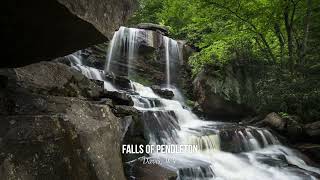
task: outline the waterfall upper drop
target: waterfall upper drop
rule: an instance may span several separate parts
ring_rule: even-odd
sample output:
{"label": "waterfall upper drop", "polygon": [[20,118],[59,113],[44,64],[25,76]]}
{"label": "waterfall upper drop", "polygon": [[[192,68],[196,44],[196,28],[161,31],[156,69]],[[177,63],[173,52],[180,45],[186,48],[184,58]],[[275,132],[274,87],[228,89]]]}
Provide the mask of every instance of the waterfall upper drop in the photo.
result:
{"label": "waterfall upper drop", "polygon": [[[125,76],[138,81],[146,78],[150,81],[154,81],[159,82],[167,87],[172,83],[173,79],[177,79],[175,70],[176,66],[179,62],[180,52],[178,42],[166,36],[164,36],[154,31],[141,29],[121,27],[114,35],[109,46],[106,58],[106,63],[105,72],[111,74],[121,76]],[[145,77],[145,72],[150,72],[151,77]],[[152,70],[148,64],[154,64],[154,65]]]}
{"label": "waterfall upper drop", "polygon": [[170,83],[170,54],[169,50],[170,40],[168,37],[165,36],[163,37],[165,49],[166,66],[166,84],[169,89]]}

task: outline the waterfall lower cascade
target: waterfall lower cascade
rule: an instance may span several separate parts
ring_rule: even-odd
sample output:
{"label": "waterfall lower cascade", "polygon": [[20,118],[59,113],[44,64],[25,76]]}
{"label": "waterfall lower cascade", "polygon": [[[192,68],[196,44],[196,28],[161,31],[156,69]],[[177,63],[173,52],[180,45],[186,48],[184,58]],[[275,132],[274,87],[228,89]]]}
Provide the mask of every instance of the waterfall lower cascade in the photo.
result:
{"label": "waterfall lower cascade", "polygon": [[[320,169],[309,165],[303,159],[300,153],[282,145],[278,139],[267,129],[239,125],[234,123],[228,123],[216,121],[204,121],[200,119],[185,106],[182,98],[178,98],[179,94],[179,90],[170,84],[170,66],[171,56],[179,55],[177,42],[167,37],[163,37],[164,56],[166,64],[164,71],[166,75],[166,89],[171,89],[175,93],[175,97],[171,100],[162,98],[153,92],[151,88],[136,82],[131,81],[131,89],[115,89],[110,83],[105,81],[107,91],[116,91],[127,92],[132,98],[134,102],[134,107],[141,112],[141,119],[144,123],[145,132],[149,140],[149,144],[160,145],[197,145],[198,151],[192,154],[186,153],[167,154],[157,153],[149,154],[150,157],[161,160],[161,166],[177,173],[177,179],[182,180],[207,180],[211,179],[224,180],[257,180],[272,179],[281,180],[318,179],[320,176]],[[150,33],[145,30],[121,27],[115,34],[110,46],[107,57],[106,68],[106,72],[111,73],[116,66],[120,67],[124,65],[124,60],[117,57],[125,57],[126,64],[129,69],[135,65],[129,62],[136,58],[139,45],[140,38],[147,38],[143,41],[150,41]],[[100,75],[96,75],[96,71],[91,68],[82,65],[81,60],[75,54],[70,56],[73,67],[77,69],[90,78],[101,80],[104,76],[104,72],[98,71]],[[144,33],[146,36],[138,36],[137,33]],[[135,179],[131,174],[127,179]],[[169,162],[166,159],[175,159]],[[130,77],[128,69],[127,74]]]}

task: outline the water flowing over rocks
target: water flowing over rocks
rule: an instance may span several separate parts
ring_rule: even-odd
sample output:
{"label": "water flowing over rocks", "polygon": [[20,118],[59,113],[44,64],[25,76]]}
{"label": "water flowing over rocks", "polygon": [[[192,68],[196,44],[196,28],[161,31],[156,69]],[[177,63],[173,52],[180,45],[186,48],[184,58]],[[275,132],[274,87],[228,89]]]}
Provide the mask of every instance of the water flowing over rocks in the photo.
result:
{"label": "water flowing over rocks", "polygon": [[115,91],[111,92],[106,91],[103,96],[104,97],[111,99],[112,99],[113,103],[113,104],[118,105],[122,105],[133,106],[134,103],[130,96],[129,97],[126,93],[116,92]]}
{"label": "water flowing over rocks", "polygon": [[172,91],[165,89],[161,89],[161,87],[157,85],[153,85],[152,87],[151,85],[151,89],[157,94],[161,97],[168,99],[172,99],[174,97],[174,93]]}
{"label": "water flowing over rocks", "polygon": [[[106,55],[106,65],[104,70],[93,66],[97,63],[85,62],[96,56],[86,56],[84,51],[74,53],[50,63],[41,63],[17,69],[0,70],[1,99],[0,112],[3,117],[0,123],[0,173],[10,178],[23,177],[23,179],[43,179],[49,177],[75,179],[125,179],[170,179],[235,179],[242,177],[249,179],[319,179],[320,171],[312,161],[294,149],[285,147],[275,133],[264,126],[254,127],[244,123],[240,125],[234,121],[240,121],[240,114],[233,113],[233,122],[225,122],[214,119],[202,120],[187,107],[183,95],[179,90],[179,80],[184,74],[179,74],[177,68],[183,67],[184,61],[180,59],[184,53],[179,42],[154,31],[121,27],[115,34]],[[142,145],[189,145],[198,147],[198,151],[191,153],[163,153],[121,154],[120,145],[131,145],[135,147]],[[142,158],[152,158],[155,162],[152,166],[141,163]],[[169,91],[175,95],[171,98],[162,98],[160,91]],[[285,129],[295,129],[295,121],[286,121]],[[215,104],[216,96],[203,104],[211,108],[210,102]],[[232,113],[222,108],[217,108],[215,113]],[[144,56],[153,54],[155,58],[149,62]],[[149,69],[154,69],[160,73],[156,74]],[[59,70],[67,72],[58,74]],[[147,85],[157,85],[152,88]]]}
{"label": "water flowing over rocks", "polygon": [[[106,65],[106,73],[124,77],[125,76],[134,81],[149,85],[158,85],[167,86],[169,78],[172,85],[181,86],[185,85],[179,80],[183,75],[187,60],[190,54],[186,50],[188,46],[182,42],[177,41],[167,37],[153,30],[148,30],[131,28],[121,27],[115,34],[109,48]],[[169,76],[166,74],[170,72]],[[178,69],[182,72],[176,70]]]}
{"label": "water flowing over rocks", "polygon": [[[151,144],[155,145],[159,144],[163,145],[182,144],[199,145],[199,152],[191,154],[122,154],[126,175],[129,179],[140,178],[171,178],[166,174],[171,171],[176,173],[173,178],[177,177],[181,179],[206,179],[219,178],[234,179],[244,172],[249,179],[262,178],[285,179],[298,178],[296,179],[317,178],[319,173],[312,162],[299,153],[283,146],[277,136],[270,130],[263,127],[259,128],[245,125],[239,126],[238,124],[215,121],[202,121],[184,105],[184,101],[178,89],[172,88],[177,85],[173,76],[176,68],[174,64],[179,64],[179,58],[171,58],[171,56],[177,56],[176,43],[168,38],[162,37],[163,43],[159,46],[153,46],[145,51],[139,51],[150,43],[150,36],[142,36],[150,33],[148,31],[122,27],[115,35],[107,56],[106,72],[101,74],[106,74],[104,81],[110,83],[114,89],[105,86],[105,90],[117,92],[114,94],[123,94],[132,99],[135,111],[127,105],[111,103],[114,114],[121,118],[125,133],[123,137],[122,144],[135,146]],[[145,55],[138,52],[148,53],[156,50],[163,64],[162,68],[161,79],[153,81],[149,76],[154,78],[153,70],[140,72],[136,67],[142,68],[135,61]],[[143,157],[154,158],[156,162],[164,162],[168,159],[175,158],[175,164],[166,163],[154,166],[144,166],[138,163]],[[173,99],[165,99],[154,92],[158,90],[171,90],[174,94]],[[93,77],[87,71],[96,71],[90,67],[76,68],[89,77]],[[148,62],[149,69],[159,65]],[[285,127],[291,127],[294,121],[284,121],[289,122]],[[158,87],[149,87],[141,84],[152,84]],[[234,121],[241,119],[233,114]],[[74,68],[79,66],[73,63]],[[138,79],[140,83],[134,81]]]}

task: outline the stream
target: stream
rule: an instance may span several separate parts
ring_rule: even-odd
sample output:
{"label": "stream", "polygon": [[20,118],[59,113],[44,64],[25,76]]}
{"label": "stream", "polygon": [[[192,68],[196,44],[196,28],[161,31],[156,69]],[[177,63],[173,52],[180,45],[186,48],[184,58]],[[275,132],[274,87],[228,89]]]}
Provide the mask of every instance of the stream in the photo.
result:
{"label": "stream", "polygon": [[[183,96],[178,87],[176,87],[171,76],[175,73],[174,67],[171,66],[171,62],[179,60],[181,53],[177,41],[163,35],[163,49],[164,53],[163,57],[166,64],[163,70],[166,78],[161,87],[174,92],[174,96],[171,100],[162,98],[158,95],[149,87],[141,84],[137,82],[131,81],[129,89],[125,88],[122,89],[104,79],[106,74],[120,75],[127,75],[128,79],[135,74],[134,61],[138,54],[139,43],[143,41],[146,43],[152,43],[153,34],[146,30],[121,27],[114,35],[107,53],[106,66],[105,70],[100,70],[83,65],[81,55],[75,53],[68,56],[72,66],[89,78],[104,81],[104,86],[106,90],[124,92],[131,96],[134,102],[134,107],[142,113],[141,119],[145,124],[144,130],[147,135],[151,145],[197,145],[198,151],[194,153],[174,153],[168,154],[158,153],[148,154],[153,158],[158,159],[162,162],[161,166],[176,172],[179,180],[207,180],[211,179],[222,180],[236,180],[240,179],[253,180],[276,179],[280,180],[317,179],[320,177],[320,169],[309,165],[308,164],[302,154],[281,144],[277,137],[272,132],[267,129],[248,126],[244,126],[234,123],[228,123],[217,120],[211,121],[203,120],[196,116],[185,103]],[[169,158],[175,160],[170,162],[164,160]],[[128,179],[135,179],[135,177],[129,176]]]}

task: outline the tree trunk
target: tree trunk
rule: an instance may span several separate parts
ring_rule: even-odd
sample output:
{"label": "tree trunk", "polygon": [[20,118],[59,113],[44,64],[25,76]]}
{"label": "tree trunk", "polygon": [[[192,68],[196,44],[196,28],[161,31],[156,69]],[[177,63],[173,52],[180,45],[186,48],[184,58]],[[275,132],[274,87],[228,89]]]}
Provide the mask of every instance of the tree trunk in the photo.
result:
{"label": "tree trunk", "polygon": [[305,19],[304,34],[304,35],[301,47],[300,58],[301,63],[305,63],[305,58],[307,50],[308,47],[307,47],[309,32],[310,27],[310,23],[312,8],[312,0],[306,0],[307,2],[307,10]]}
{"label": "tree trunk", "polygon": [[287,38],[288,52],[289,59],[288,60],[289,67],[292,73],[293,70],[293,67],[295,63],[294,61],[293,54],[293,37],[292,24],[290,23],[289,14],[289,3],[288,3],[285,8],[284,15],[285,26],[287,34]]}
{"label": "tree trunk", "polygon": [[267,41],[263,35],[262,33],[258,33],[258,34],[262,41],[265,46],[268,53],[273,62],[276,63],[276,59],[272,51],[272,50],[269,45]]}
{"label": "tree trunk", "polygon": [[275,23],[274,30],[275,28],[275,33],[278,39],[280,46],[280,62],[282,68],[284,64],[284,51],[285,41],[282,33],[280,27],[279,23]]}

